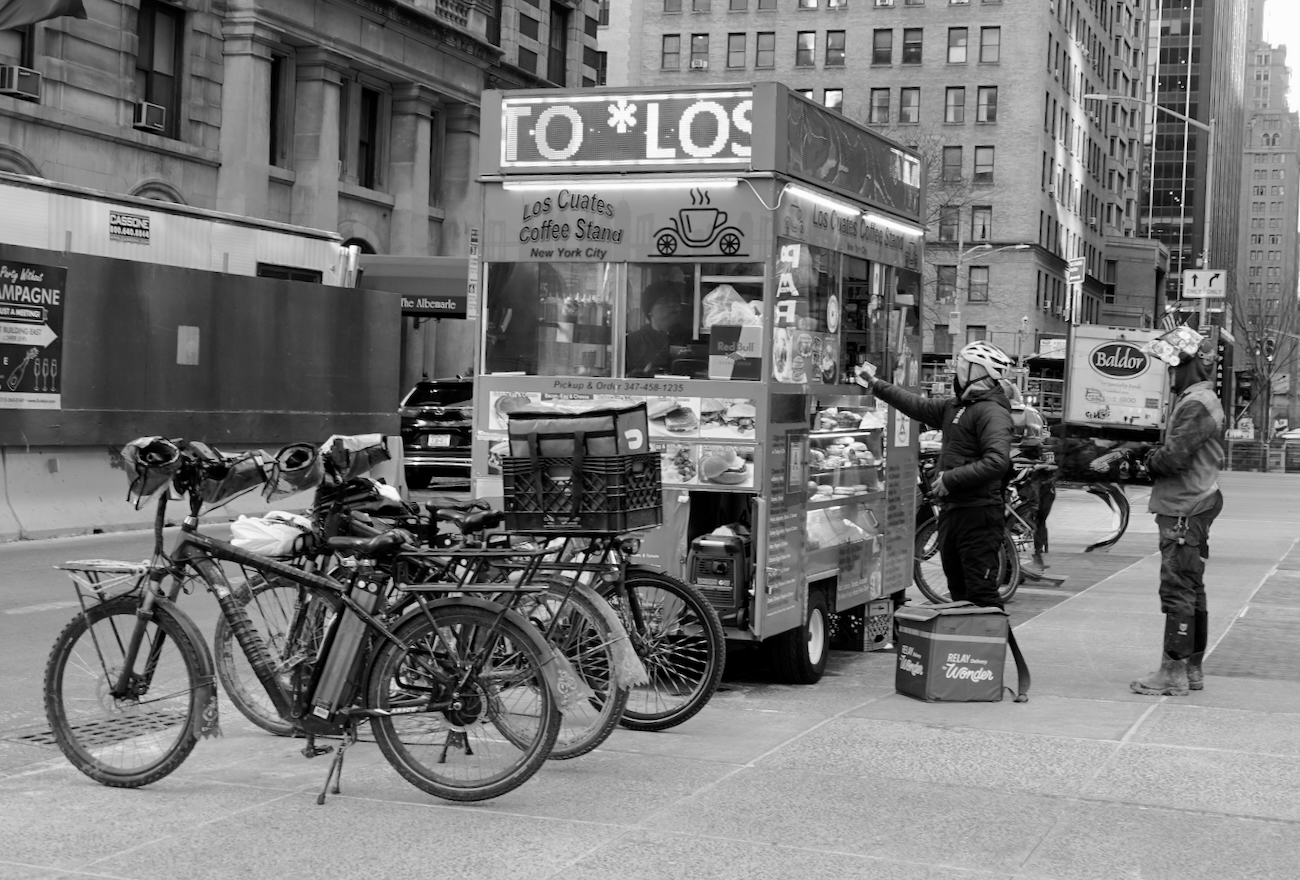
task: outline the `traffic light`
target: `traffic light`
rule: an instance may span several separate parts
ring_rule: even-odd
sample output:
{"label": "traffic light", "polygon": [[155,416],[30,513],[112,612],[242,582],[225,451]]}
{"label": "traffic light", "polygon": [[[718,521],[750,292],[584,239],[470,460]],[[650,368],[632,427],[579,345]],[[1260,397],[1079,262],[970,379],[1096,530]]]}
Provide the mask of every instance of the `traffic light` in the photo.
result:
{"label": "traffic light", "polygon": [[1254,377],[1251,373],[1243,372],[1237,375],[1236,395],[1238,403],[1248,403],[1253,399],[1254,393]]}
{"label": "traffic light", "polygon": [[1263,355],[1270,360],[1274,357],[1276,348],[1275,339],[1268,337],[1263,340]]}

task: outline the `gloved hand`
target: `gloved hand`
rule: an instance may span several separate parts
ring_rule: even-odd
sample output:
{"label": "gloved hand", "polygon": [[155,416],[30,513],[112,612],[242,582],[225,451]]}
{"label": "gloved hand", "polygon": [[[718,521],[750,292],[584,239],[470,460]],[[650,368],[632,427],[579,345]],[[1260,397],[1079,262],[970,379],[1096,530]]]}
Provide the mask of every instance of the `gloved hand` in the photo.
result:
{"label": "gloved hand", "polygon": [[876,378],[877,372],[876,366],[868,362],[864,362],[854,368],[856,382],[863,387],[870,388],[873,380]]}
{"label": "gloved hand", "polygon": [[1152,459],[1159,450],[1160,446],[1153,446],[1148,449],[1142,463],[1144,468],[1151,477],[1161,476],[1161,470],[1152,466]]}

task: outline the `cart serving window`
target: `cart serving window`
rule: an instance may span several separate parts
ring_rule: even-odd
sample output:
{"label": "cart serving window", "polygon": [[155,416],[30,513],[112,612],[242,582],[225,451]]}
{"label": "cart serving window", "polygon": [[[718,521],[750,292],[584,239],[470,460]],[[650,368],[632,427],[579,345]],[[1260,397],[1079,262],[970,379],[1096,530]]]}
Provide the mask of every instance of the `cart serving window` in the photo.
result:
{"label": "cart serving window", "polygon": [[540,406],[569,412],[636,401],[647,405],[649,447],[660,456],[664,524],[643,533],[642,560],[701,587],[722,616],[730,638],[768,644],[787,679],[813,682],[823,670],[832,616],[859,646],[880,646],[888,629],[888,595],[910,581],[916,433],[853,382],[853,367],[868,359],[915,387],[919,360],[920,164],[915,154],[773,83],[685,91],[603,90],[485,93],[483,119],[485,201],[479,374],[476,385],[475,491],[482,497],[502,497],[511,413]]}

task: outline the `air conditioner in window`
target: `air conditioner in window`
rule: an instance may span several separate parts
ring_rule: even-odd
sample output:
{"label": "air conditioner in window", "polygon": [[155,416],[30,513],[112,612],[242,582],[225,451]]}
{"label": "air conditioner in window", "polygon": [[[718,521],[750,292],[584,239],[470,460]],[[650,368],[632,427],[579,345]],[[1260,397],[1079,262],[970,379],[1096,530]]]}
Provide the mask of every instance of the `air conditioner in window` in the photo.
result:
{"label": "air conditioner in window", "polygon": [[1089,218],[1089,225],[1094,228],[1098,227],[1099,222],[1099,218],[1094,215]]}
{"label": "air conditioner in window", "polygon": [[1055,186],[1047,186],[1047,195],[1054,198],[1056,195],[1056,190]]}
{"label": "air conditioner in window", "polygon": [[149,131],[160,132],[164,130],[166,121],[166,110],[163,106],[145,102],[139,102],[135,104],[133,124],[133,128]]}
{"label": "air conditioner in window", "polygon": [[16,65],[0,66],[0,93],[28,100],[39,101],[41,89],[41,75],[36,71]]}
{"label": "air conditioner in window", "polygon": [[708,61],[701,59],[691,60],[691,69],[708,69]]}

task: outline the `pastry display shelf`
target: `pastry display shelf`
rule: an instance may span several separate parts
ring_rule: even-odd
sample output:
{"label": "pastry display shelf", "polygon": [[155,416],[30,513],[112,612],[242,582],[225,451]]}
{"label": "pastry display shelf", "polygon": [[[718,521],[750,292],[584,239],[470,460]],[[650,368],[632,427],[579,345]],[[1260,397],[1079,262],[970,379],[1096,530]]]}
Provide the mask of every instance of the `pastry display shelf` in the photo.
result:
{"label": "pastry display shelf", "polygon": [[865,501],[872,501],[883,499],[884,488],[872,490],[857,494],[822,497],[810,496],[806,503],[806,509],[811,510],[834,508],[851,503],[856,504]]}
{"label": "pastry display shelf", "polygon": [[813,439],[826,439],[840,437],[855,437],[875,431],[883,431],[883,428],[877,427],[860,427],[852,429],[838,429],[834,431],[821,432],[819,431],[811,431],[808,436]]}

